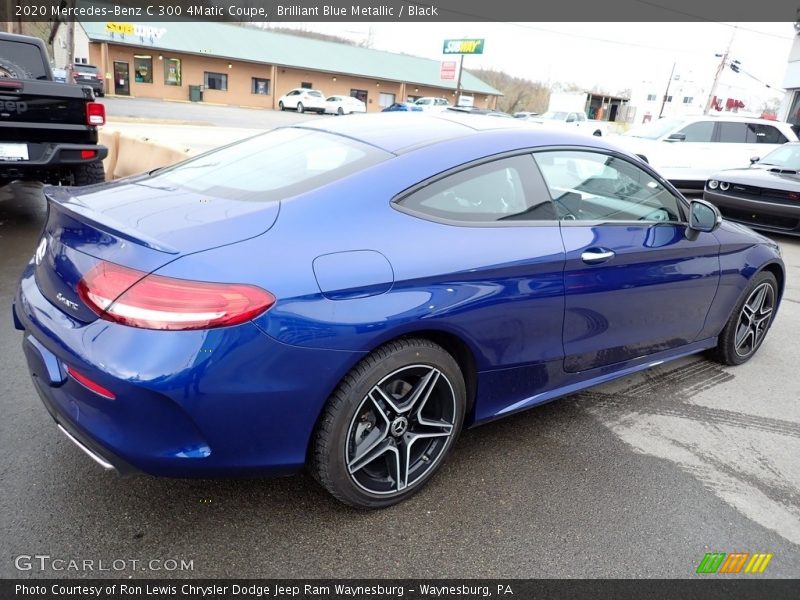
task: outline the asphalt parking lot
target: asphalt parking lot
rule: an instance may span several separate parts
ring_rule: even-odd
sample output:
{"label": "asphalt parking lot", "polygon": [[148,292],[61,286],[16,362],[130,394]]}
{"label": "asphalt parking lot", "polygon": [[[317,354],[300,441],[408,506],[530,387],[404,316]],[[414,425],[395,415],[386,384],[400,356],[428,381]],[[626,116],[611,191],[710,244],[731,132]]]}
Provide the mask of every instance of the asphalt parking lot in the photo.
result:
{"label": "asphalt parking lot", "polygon": [[[10,311],[16,280],[36,245],[44,216],[44,202],[38,185],[17,185],[0,193],[0,459],[0,577],[174,576],[211,577],[691,577],[706,552],[773,552],[765,577],[798,577],[800,568],[800,343],[800,239],[779,238],[788,270],[788,286],[778,318],[762,349],[752,361],[738,368],[722,367],[697,356],[675,362],[464,433],[442,472],[425,489],[404,504],[378,512],[364,513],[341,506],[305,475],[276,480],[256,479],[208,481],[170,480],[139,476],[124,479],[104,472],[57,431],[29,381],[20,346],[21,334],[12,327]],[[114,571],[17,570],[15,557],[38,554],[66,560],[192,561],[192,571],[143,571],[141,565]]]}

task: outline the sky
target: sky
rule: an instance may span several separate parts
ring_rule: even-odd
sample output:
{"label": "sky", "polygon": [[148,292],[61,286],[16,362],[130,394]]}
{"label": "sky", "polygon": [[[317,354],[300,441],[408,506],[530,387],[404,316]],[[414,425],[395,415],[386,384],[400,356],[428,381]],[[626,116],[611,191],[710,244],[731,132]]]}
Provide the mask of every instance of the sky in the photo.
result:
{"label": "sky", "polygon": [[678,64],[675,72],[705,83],[709,89],[720,60],[715,54],[722,54],[731,43],[730,58],[740,61],[742,70],[755,77],[725,69],[720,81],[719,94],[750,98],[752,103],[783,96],[781,87],[789,53],[795,33],[792,23],[420,23],[412,25],[400,23],[284,23],[280,25],[339,35],[362,43],[370,39],[372,48],[416,55],[441,60],[443,39],[467,37],[486,38],[483,56],[466,56],[466,68],[494,68],[535,81],[573,83],[588,90],[595,87],[610,93],[643,86],[654,87],[662,95],[674,62]]}

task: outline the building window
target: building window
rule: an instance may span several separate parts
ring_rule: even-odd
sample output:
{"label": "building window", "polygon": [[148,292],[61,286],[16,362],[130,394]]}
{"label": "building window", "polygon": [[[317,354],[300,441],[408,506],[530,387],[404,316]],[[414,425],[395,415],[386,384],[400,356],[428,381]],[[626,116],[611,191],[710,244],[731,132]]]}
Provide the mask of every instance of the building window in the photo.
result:
{"label": "building window", "polygon": [[301,82],[301,86],[300,87],[304,89],[313,89],[313,87],[312,83],[308,82]]}
{"label": "building window", "polygon": [[178,86],[182,86],[181,73],[181,59],[167,58],[164,61],[164,83],[167,85]]}
{"label": "building window", "polygon": [[204,72],[204,85],[207,90],[212,90],[227,91],[228,85],[228,74],[209,72]]}
{"label": "building window", "polygon": [[647,100],[648,102],[652,102],[656,101],[656,94],[648,94],[647,96]]}
{"label": "building window", "polygon": [[382,109],[390,106],[395,103],[395,94],[391,93],[379,93],[379,105]]}
{"label": "building window", "polygon": [[134,61],[135,83],[152,83],[152,56],[146,55],[134,55]]}
{"label": "building window", "polygon": [[251,85],[251,93],[258,95],[270,95],[270,79],[257,78],[253,77]]}
{"label": "building window", "polygon": [[358,99],[366,104],[367,103],[368,93],[366,90],[352,89],[350,91],[350,96]]}
{"label": "building window", "polygon": [[667,103],[671,103],[673,99],[674,98],[670,95],[666,97],[666,101]]}
{"label": "building window", "polygon": [[685,96],[687,97],[683,97],[683,104],[691,104],[693,101],[693,97],[689,96]]}

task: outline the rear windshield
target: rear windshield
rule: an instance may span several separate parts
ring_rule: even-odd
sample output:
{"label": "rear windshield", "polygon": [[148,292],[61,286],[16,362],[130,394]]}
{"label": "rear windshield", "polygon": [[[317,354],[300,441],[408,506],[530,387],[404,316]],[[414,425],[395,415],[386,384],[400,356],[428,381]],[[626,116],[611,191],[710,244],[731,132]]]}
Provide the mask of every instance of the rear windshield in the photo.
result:
{"label": "rear windshield", "polygon": [[40,49],[37,45],[19,41],[0,40],[0,77],[8,77],[24,79],[39,79],[44,80],[48,78],[47,68],[41,53]]}
{"label": "rear windshield", "polygon": [[142,185],[164,189],[184,189],[218,198],[248,201],[267,202],[298,195],[346,176],[390,158],[391,154],[355,140],[323,132],[299,128],[282,128],[260,135],[205,154],[180,164],[157,171],[149,179],[137,182]]}
{"label": "rear windshield", "polygon": [[98,71],[97,67],[89,65],[74,64],[74,69],[79,72],[86,73],[92,73],[96,74]]}

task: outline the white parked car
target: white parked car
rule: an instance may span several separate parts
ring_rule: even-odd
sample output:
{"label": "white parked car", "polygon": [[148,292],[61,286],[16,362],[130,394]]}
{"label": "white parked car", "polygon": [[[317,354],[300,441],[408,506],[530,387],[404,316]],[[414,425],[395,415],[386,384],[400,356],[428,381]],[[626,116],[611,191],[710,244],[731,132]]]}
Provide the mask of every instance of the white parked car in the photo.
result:
{"label": "white parked car", "polygon": [[305,110],[315,111],[321,113],[325,112],[325,96],[321,91],[303,88],[298,88],[291,90],[279,99],[278,105],[280,110],[293,109],[302,114]]}
{"label": "white parked car", "polygon": [[366,113],[366,104],[362,101],[354,97],[348,96],[342,96],[337,95],[326,98],[324,112],[328,114],[342,115],[356,113]]}
{"label": "white parked car", "polygon": [[450,107],[451,105],[447,99],[439,97],[421,97],[414,102],[414,104],[420,107],[425,111],[443,111]]}
{"label": "white parked car", "polygon": [[610,137],[609,141],[624,149],[641,156],[676,186],[682,188],[702,189],[706,180],[714,173],[725,169],[744,168],[749,166],[751,157],[764,155],[788,141],[797,141],[797,136],[788,123],[728,115],[675,118],[662,118],[633,129],[621,135]]}
{"label": "white parked car", "polygon": [[599,137],[607,135],[608,131],[608,122],[588,119],[583,111],[547,111],[544,114],[525,118],[525,121],[539,124],[550,127],[554,127],[566,129],[574,129],[581,133],[588,134]]}

